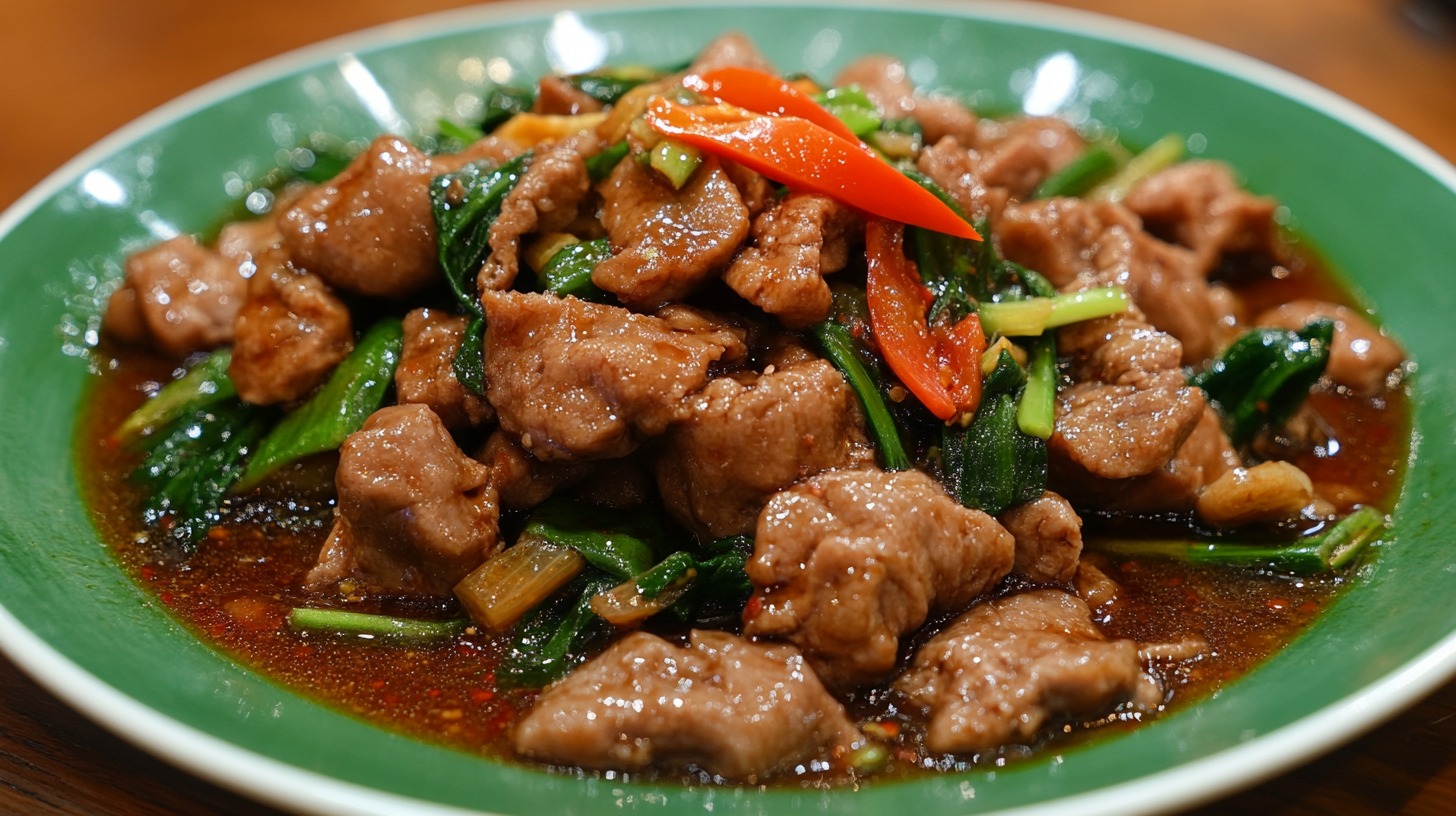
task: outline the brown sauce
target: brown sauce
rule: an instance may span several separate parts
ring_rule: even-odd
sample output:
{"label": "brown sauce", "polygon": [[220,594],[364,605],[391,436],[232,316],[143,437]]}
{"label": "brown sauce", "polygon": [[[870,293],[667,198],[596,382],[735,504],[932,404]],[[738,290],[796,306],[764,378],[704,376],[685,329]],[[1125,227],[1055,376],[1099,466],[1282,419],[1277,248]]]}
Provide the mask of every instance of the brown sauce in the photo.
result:
{"label": "brown sauce", "polygon": [[[96,380],[81,416],[76,444],[83,491],[97,528],[124,568],[197,635],[242,662],[304,694],[376,724],[469,751],[509,759],[509,726],[530,706],[534,693],[498,690],[493,678],[503,643],[473,631],[444,643],[404,645],[295,633],[286,623],[288,610],[312,600],[299,586],[301,577],[315,562],[332,516],[328,488],[304,490],[305,500],[259,495],[237,500],[197,553],[185,558],[151,544],[138,512],[143,497],[129,479],[136,455],[107,441],[111,431],[157,384],[173,377],[173,365],[130,349],[102,348],[103,375]],[[1346,577],[1293,578],[1247,570],[1223,570],[1155,560],[1100,562],[1121,588],[1117,601],[1098,609],[1097,621],[1108,636],[1167,643],[1195,635],[1208,641],[1206,655],[1197,661],[1156,665],[1174,706],[1196,701],[1252,669],[1307,627],[1346,585]],[[1294,451],[1293,461],[1313,478],[1318,492],[1343,509],[1360,503],[1390,506],[1409,444],[1404,392],[1397,391],[1367,401],[1333,393],[1317,393],[1310,402],[1337,439],[1359,439],[1361,444]],[[884,776],[899,776],[978,763],[1000,764],[1034,752],[1039,746],[1013,746],[987,757],[929,756],[918,743],[920,724],[898,706],[894,695],[879,690],[849,699],[852,717],[898,732]],[[1240,291],[1252,313],[1267,304],[1297,297],[1346,300],[1311,261]],[[1060,743],[1137,724],[1117,714],[1095,722],[1063,724],[1045,739]],[[423,617],[447,616],[451,610],[386,598],[364,598],[357,609]],[[296,482],[331,485],[330,462],[294,473]],[[807,771],[787,784],[821,784],[841,779],[842,771]],[[1186,519],[1133,521],[1137,525],[1189,529]],[[1098,522],[1090,521],[1088,536],[1098,534]]]}

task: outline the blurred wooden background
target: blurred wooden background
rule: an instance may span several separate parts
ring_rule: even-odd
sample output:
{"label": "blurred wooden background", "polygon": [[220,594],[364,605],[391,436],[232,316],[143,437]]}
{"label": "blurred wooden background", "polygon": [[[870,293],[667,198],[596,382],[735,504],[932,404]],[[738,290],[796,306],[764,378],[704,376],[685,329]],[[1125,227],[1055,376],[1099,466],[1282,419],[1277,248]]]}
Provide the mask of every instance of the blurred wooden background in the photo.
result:
{"label": "blurred wooden background", "polygon": [[[185,0],[7,0],[0,29],[0,208],[8,205],[76,153],[132,119],[188,90],[259,60],[336,35],[401,18],[467,4],[456,0],[272,0],[192,2]],[[1385,118],[1456,162],[1456,17],[1451,0],[1063,0],[1063,4],[1147,23],[1232,48],[1313,80]],[[76,714],[0,657],[0,814],[131,816],[143,814],[268,814],[273,811],[186,775],[144,754]],[[1251,813],[1287,816],[1456,813],[1456,687],[1455,682],[1374,732],[1303,768],[1200,810],[1200,814]]]}

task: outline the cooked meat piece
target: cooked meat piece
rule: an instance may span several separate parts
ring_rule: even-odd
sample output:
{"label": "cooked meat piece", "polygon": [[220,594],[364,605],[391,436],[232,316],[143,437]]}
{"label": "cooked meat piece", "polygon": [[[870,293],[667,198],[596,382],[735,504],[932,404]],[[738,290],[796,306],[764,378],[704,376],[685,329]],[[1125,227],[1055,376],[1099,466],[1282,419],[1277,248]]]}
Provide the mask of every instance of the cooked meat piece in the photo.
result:
{"label": "cooked meat piece", "polygon": [[436,232],[427,184],[437,171],[424,153],[397,136],[380,136],[332,181],[310,190],[281,213],[279,225],[293,262],[341,291],[376,297],[403,297],[419,291],[436,279]]}
{"label": "cooked meat piece", "polygon": [[257,271],[248,282],[248,299],[237,317],[229,374],[241,398],[256,405],[296,401],[317,387],[353,349],[353,329],[349,309],[319,277],[298,271],[274,253],[259,257]]}
{"label": "cooked meat piece", "polygon": [[538,82],[536,95],[532,105],[532,112],[550,115],[572,115],[601,111],[603,107],[602,103],[590,95],[579,89],[564,77],[546,73]]}
{"label": "cooked meat piece", "polygon": [[932,478],[920,471],[841,470],[819,474],[773,496],[758,518],[754,556],[745,569],[757,590],[745,614],[745,635],[786,639],[801,647],[821,678],[832,688],[845,688],[881,679],[894,667],[901,636],[918,628],[932,612],[961,609],[1007,574],[1013,564],[1014,540],[993,518],[953,501]]}
{"label": "cooked meat piece", "polygon": [[527,233],[559,231],[577,217],[579,206],[591,191],[586,159],[600,151],[603,145],[593,131],[587,131],[567,138],[541,149],[503,202],[500,213],[491,226],[488,237],[491,253],[477,276],[477,285],[481,290],[510,288],[518,273],[521,240]]}
{"label": "cooked meat piece", "polygon": [[795,193],[788,196],[758,216],[752,224],[752,244],[740,250],[724,275],[724,281],[741,296],[791,328],[801,328],[828,317],[831,305],[831,294],[823,276],[840,270],[847,264],[853,239],[863,222],[857,212],[825,196]]}
{"label": "cooked meat piece", "polygon": [[738,32],[729,32],[718,36],[703,48],[688,69],[688,73],[698,73],[721,67],[744,67],[774,73],[775,69],[749,38]]}
{"label": "cooked meat piece", "polygon": [[1201,390],[1187,386],[1179,364],[1181,346],[1171,336],[1151,328],[1135,310],[1122,315],[1077,324],[1058,331],[1059,351],[1068,357],[1073,384],[1059,391],[1055,431],[1049,443],[1050,484],[1080,507],[1150,511],[1191,509],[1199,491],[1225,470],[1240,463]]}
{"label": "cooked meat piece", "polygon": [[1392,372],[1396,371],[1405,359],[1404,352],[1396,342],[1356,310],[1334,303],[1310,300],[1300,300],[1283,304],[1261,314],[1254,323],[1259,326],[1298,330],[1320,318],[1328,318],[1334,322],[1335,328],[1331,350],[1325,373],[1328,380],[1361,396],[1373,396],[1387,389]]}
{"label": "cooked meat piece", "polygon": [[632,313],[624,309],[549,294],[487,291],[482,297],[487,319],[485,350],[488,400],[497,408],[500,424],[539,460],[571,460],[620,457],[634,449],[643,439],[663,433],[671,422],[687,413],[686,398],[707,383],[709,366],[719,359],[744,353],[739,334],[714,324],[692,325],[680,314],[676,320]]}
{"label": "cooked meat piece", "polygon": [[678,647],[652,634],[636,631],[614,644],[606,652],[546,689],[516,727],[512,738],[517,752],[544,762],[589,768],[632,771],[652,767],[698,768],[730,780],[753,783],[812,759],[827,759],[863,740],[839,703],[828,694],[793,646],[752,643],[720,631],[693,631],[688,647]]}
{"label": "cooked meat piece", "polygon": [[240,270],[239,262],[202,247],[191,236],[178,236],[132,255],[126,260],[124,282],[109,300],[103,324],[109,334],[124,342],[151,345],[164,353],[179,357],[226,343],[233,338],[233,323],[246,298],[247,280]]}
{"label": "cooked meat piece", "polygon": [[1122,203],[1140,216],[1149,231],[1191,249],[1196,257],[1196,265],[1205,275],[1215,270],[1223,257],[1236,254],[1255,254],[1272,260],[1284,256],[1281,234],[1275,216],[1278,205],[1274,199],[1251,194],[1241,188],[1227,165],[1213,161],[1189,161],[1176,164],[1145,179],[1128,191]]}
{"label": "cooked meat piece", "polygon": [[1198,516],[1205,522],[1216,527],[1234,527],[1261,521],[1282,521],[1296,517],[1315,500],[1313,485],[1309,477],[1293,463],[1269,460],[1249,468],[1238,467],[1225,471],[1200,491],[1195,506]]}
{"label": "cooked meat piece", "polygon": [[1024,199],[1031,195],[1047,177],[1079,157],[1085,149],[1085,141],[1074,126],[1062,119],[1050,117],[1021,117],[1003,121],[981,120],[975,146],[981,154],[978,166],[980,176],[987,185],[1006,189],[1013,198]]}
{"label": "cooked meat piece", "polygon": [[1080,507],[1143,513],[1192,510],[1201,491],[1226,471],[1242,464],[1223,430],[1217,413],[1206,405],[1193,427],[1172,458],[1161,467],[1145,475],[1121,479],[1098,478],[1056,454],[1050,455],[1049,483]]}
{"label": "cooked meat piece", "polygon": [[1071,718],[1103,715],[1126,703],[1138,710],[1152,710],[1164,701],[1161,685],[1143,669],[1136,642],[1126,640],[1107,641],[1092,622],[1089,608],[1081,599],[1060,590],[1043,588],[976,605],[924,645],[915,656],[910,670],[893,684],[930,711],[925,745],[935,753],[985,753],[1009,744],[1029,744],[1043,728]]}
{"label": "cooked meat piece", "polygon": [[716,160],[707,160],[680,190],[675,190],[659,174],[635,161],[620,161],[599,189],[603,198],[602,222],[610,236],[614,254],[594,269],[591,280],[632,308],[651,309],[684,298],[701,283],[724,269],[750,231],[748,211],[736,187]]}
{"label": "cooked meat piece", "polygon": [[1073,579],[1073,583],[1076,594],[1094,610],[1116,601],[1121,592],[1121,587],[1104,571],[1105,563],[1100,565],[1084,558],[1079,563]]}
{"label": "cooked meat piece", "polygon": [[775,184],[762,175],[735,162],[727,162],[722,165],[724,171],[737,188],[751,218],[756,218],[779,200],[779,192]]}
{"label": "cooked meat piece", "polygon": [[1152,325],[1182,342],[1183,363],[1198,364],[1214,354],[1232,334],[1235,322],[1230,299],[1208,284],[1190,251],[1164,242],[1144,232],[1137,216],[1119,204],[1060,198],[1008,205],[994,230],[1005,257],[1042,273],[1062,291],[1074,291],[1097,286],[1122,285]]}
{"label": "cooked meat piece", "polygon": [[220,230],[215,246],[217,252],[237,265],[240,273],[245,278],[250,278],[257,269],[262,257],[276,252],[281,245],[282,237],[273,219],[231,222]]}
{"label": "cooked meat piece", "polygon": [[306,576],[306,586],[317,590],[349,577],[380,591],[448,597],[456,584],[497,550],[499,510],[489,468],[462,453],[438,418],[423,405],[396,405],[379,410],[342,444],[337,472],[338,509],[334,527],[315,568]]}
{"label": "cooked meat piece", "polygon": [[856,60],[839,72],[834,79],[833,86],[858,85],[884,117],[889,118],[913,117],[921,126],[926,144],[933,144],[947,136],[956,137],[969,145],[977,136],[978,117],[959,101],[943,97],[918,96],[903,63],[892,56],[871,55]]}
{"label": "cooked meat piece", "polygon": [[460,347],[469,319],[436,309],[423,308],[410,311],[403,320],[404,342],[394,379],[398,402],[426,404],[451,431],[481,426],[494,418],[494,410],[485,399],[460,383],[454,372],[454,359]]}
{"label": "cooked meat piece", "polygon": [[431,170],[437,175],[458,171],[466,165],[481,161],[487,161],[493,166],[501,165],[522,154],[528,148],[516,141],[497,134],[491,134],[470,144],[458,153],[440,154],[430,157]]}
{"label": "cooked meat piece", "polygon": [[1015,540],[1014,574],[1033,581],[1045,583],[1067,583],[1076,576],[1082,549],[1081,519],[1069,502],[1055,493],[1047,492],[1041,498],[1015,506],[1003,513],[999,520]]}
{"label": "cooked meat piece", "polygon": [[496,487],[501,508],[509,510],[529,509],[544,501],[559,489],[578,483],[590,474],[594,466],[592,462],[543,462],[526,451],[511,434],[497,430],[489,436],[475,458],[493,469],[492,482]]}
{"label": "cooked meat piece", "polygon": [[1105,479],[1124,479],[1151,473],[1169,462],[1202,415],[1206,402],[1197,389],[1187,386],[1180,371],[1164,371],[1149,379],[1145,387],[1090,382],[1078,383],[1058,391],[1055,430],[1048,444],[1053,455],[1077,464],[1090,473]]}
{"label": "cooked meat piece", "polygon": [[657,485],[666,507],[680,522],[709,539],[752,532],[760,511],[771,495],[801,479],[827,469],[872,466],[875,454],[866,437],[856,396],[835,367],[820,359],[742,379],[723,377],[714,380],[690,400],[690,413],[666,434],[656,465]]}
{"label": "cooked meat piece", "polygon": [[965,215],[974,221],[988,218],[994,223],[998,221],[1008,199],[1007,191],[1003,188],[988,186],[980,177],[976,166],[977,154],[966,148],[956,138],[946,138],[936,142],[922,151],[917,159],[917,168],[949,194]]}

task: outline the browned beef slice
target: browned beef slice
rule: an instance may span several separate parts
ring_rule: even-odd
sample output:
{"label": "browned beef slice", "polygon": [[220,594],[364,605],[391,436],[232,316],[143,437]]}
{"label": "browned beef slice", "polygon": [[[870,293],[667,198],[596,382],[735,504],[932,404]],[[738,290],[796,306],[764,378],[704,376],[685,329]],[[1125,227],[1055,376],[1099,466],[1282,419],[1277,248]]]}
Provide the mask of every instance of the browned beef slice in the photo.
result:
{"label": "browned beef slice", "polygon": [[383,592],[449,596],[456,584],[497,550],[499,513],[489,468],[461,452],[440,420],[424,405],[396,405],[379,410],[342,444],[337,474],[338,510],[334,529],[316,567],[306,577],[311,588],[322,588],[350,576]]}
{"label": "browned beef slice", "polygon": [[614,254],[595,269],[591,278],[596,285],[615,294],[630,307],[649,309],[683,298],[703,282],[724,269],[749,233],[748,211],[736,187],[718,163],[711,160],[703,164],[680,190],[675,190],[659,174],[635,161],[620,161],[600,190],[603,200],[602,222],[608,231]]}
{"label": "browned beef slice", "polygon": [[295,264],[320,277],[339,290],[370,296],[401,297],[421,290],[436,278],[436,231],[427,187],[435,172],[428,157],[402,138],[381,135],[335,179],[306,193],[283,212],[279,220],[284,242]]}
{"label": "browned beef slice", "polygon": [[565,139],[541,150],[503,202],[500,214],[492,224],[488,238],[492,252],[478,274],[477,284],[480,289],[508,289],[518,275],[520,245],[523,236],[535,232],[547,232],[561,229],[577,216],[578,208],[591,190],[585,159],[600,152],[602,145],[594,132],[587,131]]}
{"label": "browned beef slice", "polygon": [[1263,313],[1255,321],[1255,325],[1297,330],[1320,318],[1331,319],[1336,326],[1325,375],[1330,381],[1363,396],[1372,396],[1385,390],[1391,374],[1404,362],[1404,353],[1400,346],[1384,332],[1355,310],[1338,304],[1311,300],[1298,300],[1281,305]]}
{"label": "browned beef slice", "polygon": [[1074,291],[1099,286],[1122,285],[1153,326],[1172,335],[1182,343],[1183,361],[1194,365],[1213,355],[1232,332],[1235,321],[1230,300],[1207,282],[1189,250],[1166,243],[1144,232],[1138,217],[1119,204],[1067,198],[1055,198],[1007,206],[995,227],[996,237],[1005,257],[1045,274],[1062,291]]}
{"label": "browned beef slice", "polygon": [[667,433],[656,464],[657,486],[667,508],[683,524],[710,538],[753,532],[759,512],[772,494],[805,477],[827,469],[873,465],[874,453],[865,436],[857,399],[834,367],[821,359],[741,379],[726,377],[715,379],[690,400],[690,414]]}
{"label": "browned beef slice", "polygon": [[482,161],[490,162],[492,166],[503,164],[525,152],[526,147],[509,138],[496,134],[491,134],[472,143],[459,152],[447,154],[438,154],[431,157],[431,169],[436,175],[454,172],[471,163]]}
{"label": "browned beef slice", "polygon": [[319,277],[296,270],[275,254],[260,257],[258,269],[248,283],[248,299],[237,318],[229,374],[243,400],[256,404],[288,402],[301,398],[320,385],[353,348],[353,328],[348,308]]}
{"label": "browned beef slice", "polygon": [[545,460],[575,460],[624,456],[647,437],[658,435],[687,410],[684,399],[707,383],[709,365],[723,357],[742,354],[742,340],[736,333],[714,325],[693,325],[551,294],[487,291],[482,296],[487,318],[485,349],[488,400],[497,408],[500,424],[537,458]]}
{"label": "browned beef slice", "polygon": [[838,87],[856,84],[864,91],[883,116],[890,118],[912,117],[920,124],[926,144],[933,144],[950,135],[969,144],[977,135],[978,117],[959,101],[949,98],[917,95],[904,64],[896,58],[882,55],[871,55],[857,59],[836,75],[833,84]]}
{"label": "browned beef slice", "polygon": [[578,88],[567,79],[558,75],[546,74],[539,79],[535,98],[532,103],[532,112],[550,115],[572,115],[600,111],[603,107],[601,102]]}
{"label": "browned beef slice", "polygon": [[981,120],[975,145],[981,155],[978,167],[982,180],[989,186],[1003,188],[1014,198],[1027,198],[1050,175],[1076,159],[1085,150],[1085,141],[1076,128],[1064,120],[1053,117],[1023,117],[1004,121]]}
{"label": "browned beef slice", "polygon": [[496,429],[489,437],[475,457],[493,470],[492,483],[496,486],[501,507],[508,510],[528,509],[542,502],[560,488],[580,482],[592,472],[592,462],[543,462],[527,452],[511,434]]}
{"label": "browned beef slice", "polygon": [[981,180],[976,167],[976,154],[954,138],[945,138],[934,143],[922,151],[917,159],[917,168],[949,194],[966,216],[974,220],[988,218],[994,223],[998,221],[1008,199],[1005,188],[991,187]]}
{"label": "browned beef slice", "polygon": [[514,745],[521,754],[546,762],[598,769],[626,770],[697,767],[730,780],[754,782],[813,759],[825,758],[862,740],[840,704],[828,694],[793,646],[752,643],[720,631],[694,631],[687,647],[678,647],[648,632],[631,633],[599,656],[545,690],[513,732]]}
{"label": "browned beef slice", "polygon": [[1015,547],[1011,536],[993,518],[954,502],[932,478],[919,471],[840,470],[819,474],[773,496],[758,518],[754,555],[746,570],[757,590],[744,617],[746,635],[786,639],[801,647],[826,685],[839,689],[881,679],[895,664],[900,636],[917,629],[931,612],[960,609],[1010,572]]}
{"label": "browned beef slice", "polygon": [[723,67],[745,67],[773,73],[775,69],[752,41],[741,33],[731,31],[720,35],[706,45],[700,52],[688,69],[688,73],[697,73]]}
{"label": "browned beef slice", "polygon": [[1160,684],[1142,667],[1136,642],[1125,640],[1107,641],[1092,623],[1089,609],[1081,599],[1060,590],[1046,589],[1030,591],[975,606],[920,648],[909,671],[894,685],[930,710],[925,745],[936,753],[975,753],[992,751],[1004,745],[1031,742],[1043,727],[1068,718],[1102,715],[1126,703],[1143,710],[1155,708],[1164,700]]}
{"label": "browned beef slice", "polygon": [[246,297],[247,282],[237,261],[202,247],[190,236],[178,236],[139,252],[126,259],[124,284],[111,296],[103,321],[108,334],[127,343],[152,345],[166,354],[182,356],[229,342],[233,336],[233,323]]}
{"label": "browned beef slice", "polygon": [[862,222],[855,211],[827,197],[810,194],[791,194],[758,216],[752,226],[752,245],[744,247],[735,258],[723,278],[738,294],[793,329],[803,327],[828,317],[832,295],[823,275],[839,271],[846,265],[853,236]]}
{"label": "browned beef slice", "polygon": [[1048,583],[1067,583],[1076,575],[1082,548],[1081,520],[1072,505],[1056,493],[1048,492],[1038,499],[1018,505],[1004,512],[999,520],[1015,540],[1014,573],[1034,581]]}
{"label": "browned beef slice", "polygon": [[1196,254],[1198,268],[1205,274],[1213,271],[1222,257],[1234,254],[1255,254],[1275,260],[1283,255],[1282,239],[1275,215],[1278,205],[1274,199],[1253,195],[1240,188],[1228,165],[1213,161],[1189,161],[1176,164],[1145,179],[1130,190],[1123,200],[1124,204],[1143,219],[1148,229],[1192,250]]}
{"label": "browned beef slice", "polygon": [[1177,340],[1152,328],[1134,310],[1123,315],[1076,324],[1059,331],[1059,351],[1068,358],[1073,384],[1059,392],[1055,432],[1048,444],[1052,486],[1079,506],[1107,509],[1179,510],[1192,508],[1198,490],[1238,460],[1200,390],[1187,386],[1178,363],[1181,356]]}
{"label": "browned beef slice", "polygon": [[486,400],[460,383],[455,374],[453,364],[469,319],[436,309],[422,308],[413,310],[403,320],[404,342],[394,379],[398,401],[402,403],[416,403],[428,406],[449,429],[456,430],[476,427],[493,420],[494,410]]}

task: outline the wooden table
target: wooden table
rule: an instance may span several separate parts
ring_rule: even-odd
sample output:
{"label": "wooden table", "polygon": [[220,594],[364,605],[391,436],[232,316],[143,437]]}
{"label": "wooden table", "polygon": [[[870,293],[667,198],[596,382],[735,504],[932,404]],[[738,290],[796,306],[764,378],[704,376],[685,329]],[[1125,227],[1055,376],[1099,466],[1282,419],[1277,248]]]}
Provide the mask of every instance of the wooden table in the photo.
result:
{"label": "wooden table", "polygon": [[[411,15],[465,4],[456,0],[263,0],[199,3],[180,0],[10,0],[0,28],[0,208],[11,202],[71,156],[136,116],[198,85],[266,57],[334,35]],[[1429,5],[1382,0],[1064,0],[1071,5],[1150,23],[1239,50],[1314,80],[1376,112],[1456,162],[1456,17],[1450,17],[1451,0],[1427,0]],[[272,811],[162,764],[79,716],[0,657],[0,814],[266,814]],[[1456,812],[1456,687],[1453,682],[1393,721],[1333,754],[1266,784],[1204,809],[1199,813],[1324,814],[1431,814]]]}

